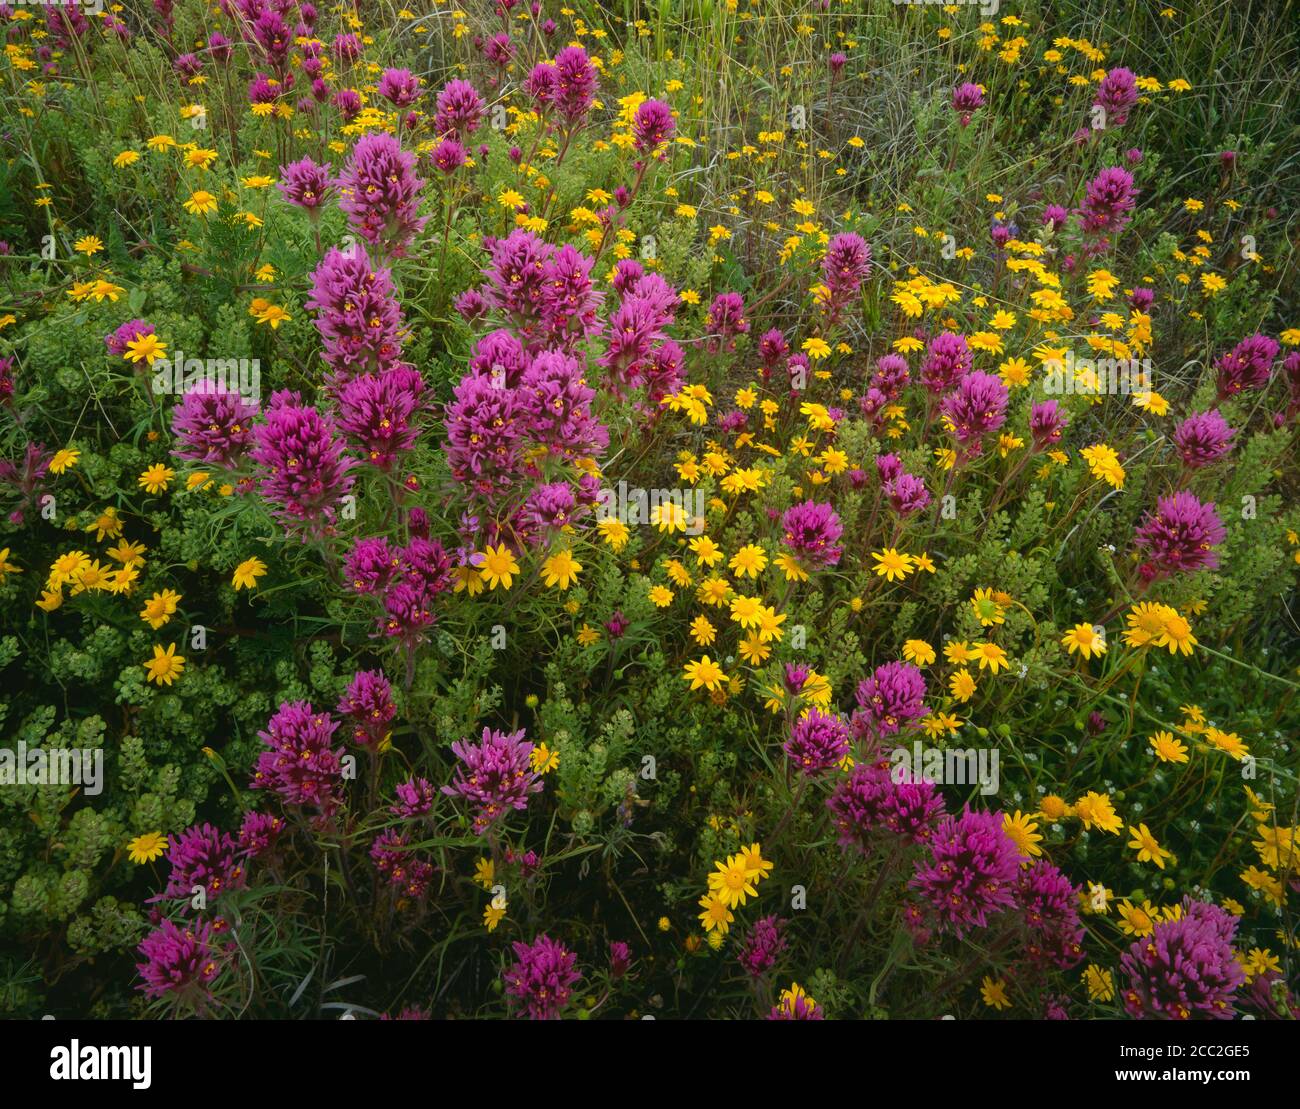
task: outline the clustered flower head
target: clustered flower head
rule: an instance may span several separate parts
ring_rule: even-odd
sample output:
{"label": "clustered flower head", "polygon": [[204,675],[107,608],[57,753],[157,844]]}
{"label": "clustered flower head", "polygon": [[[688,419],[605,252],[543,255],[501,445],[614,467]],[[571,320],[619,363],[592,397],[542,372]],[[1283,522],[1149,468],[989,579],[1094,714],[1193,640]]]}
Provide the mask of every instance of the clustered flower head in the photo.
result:
{"label": "clustered flower head", "polygon": [[1217,906],[1188,899],[1184,901],[1180,917],[1157,924],[1149,935],[1135,940],[1120,960],[1120,971],[1129,979],[1122,995],[1126,1010],[1136,1018],[1184,1020],[1194,1018],[1229,1019],[1233,1016],[1236,991],[1246,978],[1232,944],[1239,919]]}
{"label": "clustered flower head", "polygon": [[1087,185],[1080,213],[1082,217],[1081,228],[1086,235],[1109,235],[1117,233],[1125,227],[1136,204],[1137,189],[1132,175],[1120,167],[1109,167],[1104,169]]}
{"label": "clustered flower head", "polygon": [[824,712],[817,708],[808,708],[793,724],[790,735],[784,745],[784,751],[797,771],[808,777],[817,776],[841,764],[850,752],[851,734],[848,724],[840,716]]}
{"label": "clustered flower head", "polygon": [[194,826],[170,838],[166,858],[171,868],[167,885],[161,896],[166,899],[189,898],[201,887],[209,903],[228,889],[243,887],[246,877],[240,857],[239,846],[234,838],[209,824]]}
{"label": "clustered flower head", "polygon": [[417,371],[408,367],[398,367],[379,374],[367,373],[354,378],[341,386],[338,398],[338,425],[351,444],[357,447],[363,460],[383,471],[390,471],[398,457],[414,448],[420,432],[413,419],[419,407],[423,383]]}
{"label": "clustered flower head", "polygon": [[135,967],[143,980],[139,987],[150,998],[172,997],[201,1009],[211,993],[211,987],[225,965],[226,949],[217,939],[221,929],[217,922],[200,921],[179,926],[169,920],[164,920],[159,927],[145,938],[137,949],[145,961]]}
{"label": "clustered flower head", "polygon": [[1025,951],[1032,962],[1065,970],[1074,967],[1084,958],[1083,941],[1085,932],[1078,915],[1079,891],[1055,866],[1041,858],[1021,870],[1016,892],[1017,909],[1026,931]]}
{"label": "clustered flower head", "polygon": [[[439,541],[415,534],[405,547],[393,548],[384,537],[369,537],[358,540],[345,560],[344,574],[350,588],[358,593],[373,596],[379,603],[376,634],[397,642],[409,653],[421,641],[436,619],[433,607],[438,597],[450,587],[452,560]],[[376,674],[374,678],[356,678],[361,683],[360,692],[374,691],[383,675]],[[382,741],[383,736],[371,735],[373,742]]]}
{"label": "clustered flower head", "polygon": [[593,261],[568,243],[558,248],[520,227],[504,238],[485,237],[483,246],[489,251],[490,263],[482,272],[486,280],[480,291],[486,305],[500,313],[526,348],[535,352],[549,346],[572,346],[577,340],[599,334],[602,326],[597,314],[602,298],[590,279]]}
{"label": "clustered flower head", "polygon": [[837,515],[830,504],[806,501],[791,506],[782,517],[783,542],[805,567],[822,567],[835,566],[839,561],[844,549],[837,544],[843,533],[843,528]]}
{"label": "clustered flower head", "polygon": [[336,382],[346,381],[360,373],[385,371],[400,363],[402,351],[402,312],[394,291],[391,272],[388,268],[375,266],[364,247],[358,244],[346,250],[331,248],[312,275],[312,287],[305,307],[316,312],[315,326],[323,341],[322,357],[332,370]]}
{"label": "clustered flower head", "polygon": [[758,919],[750,930],[738,958],[742,967],[751,977],[758,978],[772,969],[788,945],[785,936],[785,922],[774,914]]}
{"label": "clustered flower head", "polygon": [[972,371],[972,355],[965,336],[952,332],[945,331],[940,333],[929,343],[920,373],[921,382],[932,395],[944,394],[957,385],[964,376]]}
{"label": "clustered flower head", "polygon": [[479,128],[485,108],[484,102],[472,83],[461,79],[453,79],[446,84],[437,97],[434,124],[434,131],[441,136],[452,135],[462,140]]}
{"label": "clustered flower head", "polygon": [[838,832],[838,842],[844,849],[855,849],[864,854],[870,850],[881,832],[891,833],[910,843],[922,843],[931,837],[935,823],[944,812],[945,803],[934,784],[928,781],[898,780],[905,775],[896,774],[889,758],[881,758],[856,763],[847,777],[840,780],[826,803]]}
{"label": "clustered flower head", "polygon": [[955,389],[945,397],[941,405],[942,414],[951,422],[954,435],[966,458],[981,453],[983,436],[999,429],[1005,421],[1009,394],[1007,387],[999,376],[973,370],[959,380]]}
{"label": "clustered flower head", "polygon": [[381,670],[362,670],[355,673],[336,709],[345,722],[352,726],[351,739],[356,745],[365,749],[375,749],[387,739],[390,725],[396,714],[391,685]]}
{"label": "clustered flower head", "polygon": [[706,341],[706,349],[713,353],[723,350],[731,351],[735,349],[736,337],[749,331],[750,323],[745,319],[743,300],[739,294],[732,292],[719,293],[715,298],[705,318],[705,323],[710,333]]}
{"label": "clustered flower head", "polygon": [[906,662],[892,661],[877,667],[872,676],[860,682],[855,694],[858,707],[851,720],[854,733],[860,738],[877,740],[894,735],[929,713],[924,701],[927,690],[924,676],[916,666]]}
{"label": "clustered flower head", "polygon": [[953,89],[951,104],[954,111],[958,113],[960,125],[964,127],[968,126],[975,112],[984,105],[983,90],[980,85],[969,82],[965,82]]}
{"label": "clustered flower head", "polygon": [[1129,113],[1138,100],[1138,93],[1135,74],[1124,66],[1108,71],[1099,84],[1093,104],[1105,111],[1105,126],[1121,126],[1127,122]]}
{"label": "clustered flower head", "polygon": [[379,834],[372,843],[369,854],[380,875],[406,899],[419,900],[426,893],[434,873],[434,867],[409,849],[409,838],[405,833],[390,827]]}
{"label": "clustered flower head", "polygon": [[960,938],[974,926],[987,927],[989,914],[1014,907],[1020,856],[1015,844],[1003,829],[1002,817],[999,813],[967,810],[958,815],[943,817],[930,840],[928,856],[919,861],[910,885],[920,896],[942,931],[950,931]]}
{"label": "clustered flower head", "polygon": [[336,192],[336,184],[330,176],[331,164],[319,165],[308,157],[280,167],[280,180],[277,186],[286,201],[304,209],[314,216],[318,215],[321,208]]}
{"label": "clustered flower head", "polygon": [[838,322],[843,311],[857,295],[862,283],[871,272],[871,253],[869,245],[861,236],[851,232],[835,235],[829,242],[822,263],[822,274],[827,291],[826,310],[831,324]]}
{"label": "clustered flower head", "polygon": [[402,68],[386,68],[381,76],[376,89],[377,93],[398,108],[410,107],[422,96],[422,83],[419,77],[415,76],[410,70]]}
{"label": "clustered flower head", "polygon": [[511,1008],[533,1020],[556,1020],[570,1000],[573,987],[582,976],[575,968],[577,956],[561,943],[542,933],[530,943],[516,941],[512,944],[516,961],[502,973]]}
{"label": "clustered flower head", "polygon": [[184,394],[172,413],[172,431],[176,441],[175,457],[219,466],[228,470],[237,470],[252,440],[257,407],[245,401],[238,392],[226,389],[221,382],[205,378],[199,381]]}
{"label": "clustered flower head", "polygon": [[650,99],[643,102],[638,106],[633,118],[632,131],[634,138],[634,147],[637,153],[643,156],[656,154],[660,146],[671,139],[675,130],[675,122],[670,107],[662,101]]}
{"label": "clustered flower head", "polygon": [[1267,388],[1271,375],[1272,365],[1279,351],[1279,343],[1270,337],[1258,333],[1241,340],[1229,351],[1216,360],[1218,397],[1222,401],[1248,390],[1255,391]]}
{"label": "clustered flower head", "polygon": [[260,470],[259,490],[288,529],[303,531],[304,536],[326,534],[331,528],[341,499],[352,489],[354,460],[346,455],[346,443],[336,435],[334,423],[314,407],[303,404],[299,393],[283,390],[273,394],[264,424],[257,425],[254,434],[255,445],[249,454]]}
{"label": "clustered flower head", "polygon": [[366,241],[394,257],[403,256],[412,238],[422,230],[427,218],[417,215],[424,182],[415,173],[416,155],[402,149],[396,138],[384,132],[372,132],[359,139],[339,180],[342,193],[340,206],[348,217],[351,228]]}
{"label": "clustered flower head", "polygon": [[1226,530],[1213,503],[1202,503],[1192,492],[1180,491],[1166,497],[1158,498],[1156,512],[1146,514],[1135,533],[1136,546],[1148,556],[1145,573],[1149,577],[1163,577],[1176,573],[1217,568],[1218,555],[1214,548],[1226,539]]}
{"label": "clustered flower head", "polygon": [[317,713],[308,701],[283,702],[259,737],[268,749],[258,754],[251,783],[252,788],[273,790],[285,804],[314,807],[326,819],[342,804],[342,747],[330,746],[339,723],[326,713]]}
{"label": "clustered flower head", "polygon": [[467,800],[474,808],[473,825],[476,832],[482,834],[511,811],[523,811],[527,806],[528,796],[543,789],[541,776],[532,770],[529,757],[534,745],[524,739],[524,730],[509,734],[485,727],[480,741],[474,744],[465,739],[452,744],[452,750],[459,760],[452,783],[442,787],[442,793]]}
{"label": "clustered flower head", "polygon": [[1030,421],[1030,430],[1035,450],[1041,450],[1060,441],[1068,421],[1056,400],[1034,403],[1031,408]]}
{"label": "clustered flower head", "polygon": [[555,80],[549,100],[556,110],[571,126],[583,120],[591,108],[599,85],[598,71],[582,46],[568,46],[556,53],[554,64]]}
{"label": "clustered flower head", "polygon": [[1232,440],[1235,433],[1217,409],[1201,413],[1193,413],[1176,426],[1173,435],[1173,440],[1185,466],[1191,469],[1198,469],[1211,464],[1228,454],[1232,448]]}

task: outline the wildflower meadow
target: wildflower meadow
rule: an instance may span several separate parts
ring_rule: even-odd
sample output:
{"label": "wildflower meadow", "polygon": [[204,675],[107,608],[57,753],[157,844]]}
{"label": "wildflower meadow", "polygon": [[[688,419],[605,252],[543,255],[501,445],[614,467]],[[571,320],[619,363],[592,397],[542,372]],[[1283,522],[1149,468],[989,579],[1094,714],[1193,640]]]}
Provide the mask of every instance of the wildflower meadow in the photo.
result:
{"label": "wildflower meadow", "polygon": [[932,3],[879,0],[352,0],[0,0],[0,1015],[53,1019],[1284,1020],[1300,1017],[1300,611],[1299,47],[1294,3],[1196,0]]}

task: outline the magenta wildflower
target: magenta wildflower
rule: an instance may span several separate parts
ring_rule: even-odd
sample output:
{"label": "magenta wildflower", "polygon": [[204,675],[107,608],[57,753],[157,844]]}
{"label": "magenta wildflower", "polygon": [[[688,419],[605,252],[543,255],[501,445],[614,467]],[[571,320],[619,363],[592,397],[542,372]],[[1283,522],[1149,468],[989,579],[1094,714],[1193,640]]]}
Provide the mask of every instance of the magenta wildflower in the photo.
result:
{"label": "magenta wildflower", "polygon": [[1130,110],[1138,102],[1138,93],[1135,76],[1131,70],[1122,67],[1108,71],[1099,84],[1093,106],[1102,108],[1105,114],[1104,127],[1121,126],[1127,122]]}
{"label": "magenta wildflower", "polygon": [[788,945],[784,935],[785,922],[774,914],[757,920],[750,930],[738,958],[743,969],[753,978],[759,978],[773,968]]}
{"label": "magenta wildflower", "polygon": [[705,318],[705,325],[709,332],[706,346],[710,353],[716,353],[720,348],[730,351],[735,349],[735,340],[738,335],[748,332],[751,324],[745,319],[743,300],[739,294],[732,292],[720,293],[715,297]]}
{"label": "magenta wildflower", "polygon": [[906,517],[922,510],[930,503],[931,497],[923,479],[907,473],[901,473],[882,485],[882,492],[890,504],[891,508],[901,516]]}
{"label": "magenta wildflower", "polygon": [[840,716],[823,712],[816,708],[808,708],[794,724],[783,748],[794,767],[807,777],[815,777],[839,765],[850,753],[851,733],[847,723]]}
{"label": "magenta wildflower", "polygon": [[342,780],[341,760],[343,747],[330,747],[338,722],[327,714],[317,713],[307,701],[282,703],[259,737],[269,750],[259,753],[251,783],[252,788],[268,788],[277,793],[285,804],[313,806],[324,816],[330,816],[342,802],[341,792]]}
{"label": "magenta wildflower", "polygon": [[917,667],[905,662],[893,661],[877,667],[871,677],[860,682],[855,695],[859,708],[853,715],[851,722],[856,736],[876,740],[895,735],[929,712],[924,700],[927,692],[925,678]]}
{"label": "magenta wildflower", "polygon": [[452,79],[437,96],[434,124],[435,133],[442,135],[452,134],[462,139],[479,128],[485,108],[484,102],[472,84],[460,79]]}
{"label": "magenta wildflower", "polygon": [[968,126],[975,111],[984,106],[983,90],[979,85],[969,82],[964,82],[953,90],[951,101],[951,105],[954,111],[958,113],[960,125],[964,127]]}
{"label": "magenta wildflower", "polygon": [[567,459],[603,452],[609,441],[607,428],[593,416],[591,406],[597,394],[583,379],[583,364],[580,359],[557,351],[544,351],[535,357],[520,380],[517,396],[518,409],[529,439],[547,447],[552,454]]}
{"label": "magenta wildflower", "polygon": [[1046,207],[1043,213],[1042,222],[1054,230],[1058,230],[1064,226],[1068,219],[1068,212],[1063,206],[1053,204]]}
{"label": "magenta wildflower", "polygon": [[863,281],[869,275],[871,268],[871,251],[869,245],[858,235],[852,232],[839,234],[830,239],[821,266],[824,282],[828,292],[826,310],[831,322],[837,322],[844,309],[857,295]]}
{"label": "magenta wildflower", "polygon": [[407,108],[416,102],[422,94],[422,81],[408,69],[389,68],[384,70],[376,89],[377,93],[398,108]]}
{"label": "magenta wildflower", "polygon": [[259,490],[272,505],[274,514],[289,528],[301,528],[306,535],[319,535],[331,528],[340,499],[351,490],[354,479],[349,471],[355,463],[345,455],[345,444],[336,434],[332,422],[313,407],[303,405],[297,392],[281,391],[273,394],[265,423],[257,427],[254,434],[255,445],[250,454],[261,470]]}
{"label": "magenta wildflower", "polygon": [[363,106],[359,93],[352,89],[341,89],[334,94],[334,104],[338,109],[345,123],[349,123],[358,116]]}
{"label": "magenta wildflower", "polygon": [[968,457],[979,454],[981,450],[981,441],[984,436],[999,429],[1005,421],[1009,392],[999,376],[974,371],[961,378],[955,389],[944,398],[940,409],[951,423],[956,440],[964,448],[963,454]]}
{"label": "magenta wildflower", "polygon": [[352,728],[351,739],[356,745],[365,749],[375,749],[388,738],[391,723],[396,716],[396,707],[393,701],[391,684],[380,670],[363,670],[355,673],[336,710]]}
{"label": "magenta wildflower", "polygon": [[1137,189],[1132,176],[1120,167],[1109,167],[1102,170],[1087,186],[1084,201],[1080,210],[1082,217],[1081,227],[1085,234],[1093,235],[1117,233],[1126,225],[1136,204]]}
{"label": "magenta wildflower", "polygon": [[257,413],[256,406],[246,403],[238,392],[226,391],[218,381],[203,379],[187,392],[172,410],[172,431],[176,439],[175,457],[216,465],[232,471],[238,467],[252,440],[253,420]]}
{"label": "magenta wildflower", "polygon": [[555,81],[550,102],[571,126],[581,121],[591,109],[598,86],[598,71],[583,48],[579,46],[568,46],[556,53],[554,64]]}
{"label": "magenta wildflower", "polygon": [[882,832],[891,833],[910,843],[924,842],[930,838],[935,823],[944,811],[944,800],[930,781],[897,781],[889,759],[883,758],[856,763],[847,777],[840,780],[826,803],[838,831],[838,843],[845,849],[855,849],[864,854],[871,850],[876,836]]}
{"label": "magenta wildflower", "polygon": [[447,137],[442,140],[430,155],[431,162],[439,171],[448,176],[465,165],[467,158],[466,151],[460,142],[453,138]]}
{"label": "magenta wildflower", "polygon": [[531,944],[516,941],[512,944],[516,960],[502,975],[512,1011],[522,1011],[530,1020],[556,1020],[569,1001],[573,987],[582,977],[575,967],[577,955],[562,944],[541,933]]}
{"label": "magenta wildflower", "polygon": [[539,62],[532,70],[524,82],[524,89],[532,99],[534,110],[540,115],[544,115],[553,102],[558,82],[558,76],[555,66],[547,62]]}
{"label": "magenta wildflower", "polygon": [[634,147],[637,153],[643,156],[655,154],[661,145],[671,139],[676,128],[671,109],[665,102],[651,99],[643,102],[639,105],[633,118],[633,127]]}
{"label": "magenta wildflower", "polygon": [[1218,372],[1218,399],[1222,401],[1247,390],[1261,390],[1267,387],[1270,379],[1272,364],[1279,351],[1279,345],[1276,340],[1258,333],[1242,340],[1231,350],[1216,360],[1215,365]]}
{"label": "magenta wildflower", "polygon": [[372,132],[358,140],[339,182],[343,192],[340,207],[348,215],[351,228],[369,243],[396,257],[402,256],[411,240],[423,228],[427,217],[417,216],[424,181],[415,174],[415,155],[402,149],[396,139],[384,132]]}
{"label": "magenta wildflower", "polygon": [[283,818],[272,814],[249,810],[244,815],[237,838],[237,843],[241,853],[247,858],[254,858],[265,853],[271,849],[285,829],[286,824]]}
{"label": "magenta wildflower", "polygon": [[320,208],[331,198],[336,190],[336,184],[330,176],[331,165],[327,163],[323,165],[317,164],[309,156],[280,168],[280,180],[277,186],[286,201],[308,211],[313,217],[318,216]]}
{"label": "magenta wildflower", "polygon": [[363,49],[359,36],[353,33],[339,33],[334,39],[332,45],[332,51],[337,60],[345,64],[355,61],[361,56]]}
{"label": "magenta wildflower", "polygon": [[952,931],[959,939],[974,926],[986,927],[988,915],[1013,906],[1020,861],[1019,850],[1003,829],[1001,814],[967,809],[958,816],[944,816],[931,839],[929,856],[918,862],[910,886],[920,893],[935,917],[941,930]]}
{"label": "magenta wildflower", "polygon": [[144,981],[139,988],[150,998],[173,997],[201,1008],[211,996],[210,988],[224,967],[225,952],[216,942],[219,926],[206,921],[189,924],[182,928],[169,920],[164,921],[140,943],[137,949],[146,961],[135,967]]}
{"label": "magenta wildflower", "polygon": [[1032,404],[1029,424],[1032,437],[1034,450],[1043,450],[1048,446],[1059,442],[1068,421],[1055,400]]}
{"label": "magenta wildflower", "polygon": [[1215,905],[1186,899],[1181,918],[1157,924],[1150,935],[1135,940],[1120,960],[1120,971],[1129,979],[1122,995],[1125,1008],[1132,1017],[1179,1020],[1197,1018],[1232,1019],[1236,992],[1246,978],[1232,944],[1239,919]]}
{"label": "magenta wildflower", "polygon": [[459,761],[452,784],[442,787],[442,792],[450,796],[458,796],[470,802],[474,809],[473,825],[476,832],[482,834],[510,811],[523,811],[527,806],[528,796],[544,789],[540,776],[531,770],[529,758],[534,745],[524,739],[524,730],[508,734],[484,727],[480,742],[472,743],[465,739],[451,745]]}
{"label": "magenta wildflower", "polygon": [[347,381],[356,374],[388,370],[399,362],[402,354],[401,336],[403,317],[395,293],[390,269],[374,266],[364,247],[357,245],[345,251],[331,248],[312,275],[312,288],[305,306],[316,313],[315,325],[323,341],[323,358],[333,372],[335,382]]}
{"label": "magenta wildflower", "polygon": [[514,389],[499,386],[491,378],[469,374],[455,387],[453,399],[446,409],[447,447],[446,453],[452,476],[483,496],[507,487],[516,476],[521,448],[522,421],[517,419]]}
{"label": "magenta wildflower", "polygon": [[1218,556],[1214,548],[1226,538],[1226,531],[1213,503],[1202,503],[1192,492],[1180,491],[1166,497],[1158,498],[1156,511],[1146,515],[1135,533],[1135,541],[1138,548],[1146,553],[1149,560],[1147,573],[1155,578],[1176,573],[1218,568]]}
{"label": "magenta wildflower", "polygon": [[791,506],[782,517],[783,542],[803,565],[810,567],[835,566],[839,561],[844,549],[837,542],[843,534],[843,528],[837,515],[831,505],[805,501]]}
{"label": "magenta wildflower", "polygon": [[431,810],[437,790],[431,783],[422,778],[413,778],[405,782],[399,783],[395,788],[397,803],[389,807],[389,813],[395,816],[409,819],[422,816]]}
{"label": "magenta wildflower", "polygon": [[1176,426],[1173,433],[1173,440],[1186,467],[1196,469],[1209,465],[1228,454],[1232,448],[1232,440],[1235,433],[1217,409],[1201,413],[1193,413]]}
{"label": "magenta wildflower", "polygon": [[382,536],[359,539],[345,561],[344,578],[356,592],[370,594],[382,592],[401,565],[400,557]]}
{"label": "magenta wildflower", "polygon": [[1028,931],[1024,949],[1032,962],[1066,971],[1075,966],[1085,957],[1082,943],[1085,932],[1078,915],[1078,890],[1055,866],[1040,858],[1020,871],[1016,897],[1021,920]]}
{"label": "magenta wildflower", "polygon": [[910,371],[905,357],[896,353],[889,353],[882,356],[877,360],[876,367],[871,379],[871,387],[877,389],[890,401],[898,399],[904,389],[910,382]]}
{"label": "magenta wildflower", "polygon": [[195,825],[172,837],[166,857],[171,869],[166,887],[161,896],[166,899],[180,898],[189,899],[201,887],[209,903],[228,889],[239,889],[245,884],[246,878],[235,838],[209,824]]}
{"label": "magenta wildflower", "polygon": [[954,387],[961,378],[972,371],[972,356],[965,337],[958,333],[943,331],[929,343],[920,372],[920,381],[932,395],[944,394]]}
{"label": "magenta wildflower", "polygon": [[408,850],[409,840],[405,833],[390,828],[381,833],[372,843],[369,853],[379,873],[406,898],[417,900],[425,895],[434,873],[434,867]]}
{"label": "magenta wildflower", "polygon": [[612,980],[620,979],[626,975],[631,965],[631,953],[629,945],[622,941],[611,941],[609,947],[609,972]]}
{"label": "magenta wildflower", "polygon": [[338,400],[338,427],[367,462],[381,470],[390,471],[399,454],[412,450],[421,433],[413,423],[420,397],[408,387],[400,372],[392,371],[384,374],[363,374],[342,385]]}

